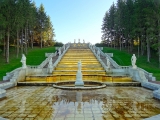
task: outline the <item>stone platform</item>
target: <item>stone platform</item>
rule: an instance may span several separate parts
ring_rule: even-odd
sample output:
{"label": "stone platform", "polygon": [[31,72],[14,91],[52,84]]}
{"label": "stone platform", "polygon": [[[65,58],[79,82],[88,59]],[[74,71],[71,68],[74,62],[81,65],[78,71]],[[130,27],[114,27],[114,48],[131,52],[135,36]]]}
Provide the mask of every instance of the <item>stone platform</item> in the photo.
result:
{"label": "stone platform", "polygon": [[[104,83],[107,87],[111,86],[110,87],[116,86],[114,87],[119,86],[126,86],[131,87],[129,86],[141,87],[141,83],[139,82],[119,82],[113,83],[107,82],[103,82],[103,85]],[[55,82],[18,82],[18,84],[16,85],[21,86],[53,86],[54,83],[55,85]],[[66,81],[69,82],[74,82],[72,81]],[[90,81],[85,81],[88,82]]]}

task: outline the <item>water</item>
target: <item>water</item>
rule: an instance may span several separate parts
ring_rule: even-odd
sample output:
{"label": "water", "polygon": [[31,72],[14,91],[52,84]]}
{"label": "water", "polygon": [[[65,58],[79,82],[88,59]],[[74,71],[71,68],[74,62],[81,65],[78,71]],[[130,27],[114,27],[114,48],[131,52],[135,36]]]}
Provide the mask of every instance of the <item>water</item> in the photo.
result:
{"label": "water", "polygon": [[0,100],[0,116],[11,120],[15,119],[34,120],[32,119],[43,120],[141,120],[155,115],[160,114],[160,102],[152,98],[152,91],[139,87],[108,87],[103,89],[84,91],[72,91],[56,89],[52,87],[36,86],[26,86],[24,87],[17,87],[7,90],[7,98]]}

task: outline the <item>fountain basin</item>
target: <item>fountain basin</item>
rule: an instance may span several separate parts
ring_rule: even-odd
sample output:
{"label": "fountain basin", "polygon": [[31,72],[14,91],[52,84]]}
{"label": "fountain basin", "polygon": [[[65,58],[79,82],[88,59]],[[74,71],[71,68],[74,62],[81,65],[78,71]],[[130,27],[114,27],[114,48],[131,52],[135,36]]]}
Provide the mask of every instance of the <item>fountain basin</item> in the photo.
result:
{"label": "fountain basin", "polygon": [[66,82],[58,82],[54,84],[53,85],[54,88],[62,89],[69,90],[86,90],[99,89],[107,87],[106,86],[106,85],[100,82],[85,81],[84,82],[84,86],[75,86],[75,82],[73,81],[68,81]]}

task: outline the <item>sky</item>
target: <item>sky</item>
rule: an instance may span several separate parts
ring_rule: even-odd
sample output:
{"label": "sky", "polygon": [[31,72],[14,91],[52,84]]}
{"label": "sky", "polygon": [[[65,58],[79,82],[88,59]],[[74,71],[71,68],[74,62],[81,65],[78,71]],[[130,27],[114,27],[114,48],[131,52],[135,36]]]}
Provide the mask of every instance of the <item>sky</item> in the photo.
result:
{"label": "sky", "polygon": [[36,4],[37,7],[39,7],[41,3],[43,4],[45,9],[46,13],[50,16],[53,27],[55,30],[56,37],[54,38],[56,41],[64,43],[64,44],[69,42],[73,43],[75,38],[77,43],[79,38],[82,43],[84,39],[86,43],[89,42],[93,44],[102,42],[101,41],[101,37],[102,35],[101,31],[101,27],[104,15],[105,15],[106,11],[108,11],[113,2],[116,3],[117,0],[34,0]]}

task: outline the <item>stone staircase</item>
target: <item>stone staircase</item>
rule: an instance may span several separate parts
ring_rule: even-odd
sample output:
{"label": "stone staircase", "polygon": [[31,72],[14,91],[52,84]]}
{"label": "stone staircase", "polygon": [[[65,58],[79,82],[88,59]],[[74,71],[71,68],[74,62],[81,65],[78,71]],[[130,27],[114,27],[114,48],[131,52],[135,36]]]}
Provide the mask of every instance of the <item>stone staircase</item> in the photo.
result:
{"label": "stone staircase", "polygon": [[59,82],[70,81],[75,81],[76,79],[76,74],[78,69],[77,64],[80,59],[82,64],[82,68],[83,80],[86,81],[105,82],[130,82],[132,81],[131,78],[130,78],[126,76],[113,76],[107,75],[106,71],[104,69],[94,55],[91,51],[90,49],[76,49],[72,48],[67,51],[67,52],[63,57],[53,72],[53,77],[51,77],[49,81]]}
{"label": "stone staircase", "polygon": [[78,69],[77,64],[80,59],[82,64],[82,69],[83,79],[84,81],[95,80],[101,81],[100,78],[101,77],[106,75],[106,73],[105,71],[99,62],[95,57],[93,53],[89,50],[91,49],[72,49],[72,48],[67,51],[67,52],[63,57],[53,72],[53,80],[57,82],[60,81],[75,81],[76,79],[76,74]]}
{"label": "stone staircase", "polygon": [[58,64],[54,68],[53,73],[51,74],[42,75],[38,75],[26,76],[26,78],[25,82],[30,82],[35,83],[39,82],[48,83],[62,82],[69,81],[75,81],[76,79],[76,75],[78,68],[77,64],[80,59],[82,64],[82,68],[83,81],[103,82],[115,83],[122,82],[132,82],[132,79],[126,75],[119,75],[115,74],[107,73],[93,53],[88,47],[86,44],[72,44],[68,50],[63,56]]}

